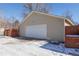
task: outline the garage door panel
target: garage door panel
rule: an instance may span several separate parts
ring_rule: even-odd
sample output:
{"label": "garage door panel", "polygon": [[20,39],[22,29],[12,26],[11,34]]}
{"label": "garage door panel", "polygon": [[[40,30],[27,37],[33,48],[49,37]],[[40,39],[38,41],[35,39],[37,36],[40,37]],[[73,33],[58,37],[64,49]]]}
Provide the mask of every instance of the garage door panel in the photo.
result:
{"label": "garage door panel", "polygon": [[41,24],[43,25],[32,25],[27,27],[26,30],[26,34],[24,34],[28,37],[32,37],[39,38],[45,38],[43,39],[47,38],[47,25],[45,24]]}

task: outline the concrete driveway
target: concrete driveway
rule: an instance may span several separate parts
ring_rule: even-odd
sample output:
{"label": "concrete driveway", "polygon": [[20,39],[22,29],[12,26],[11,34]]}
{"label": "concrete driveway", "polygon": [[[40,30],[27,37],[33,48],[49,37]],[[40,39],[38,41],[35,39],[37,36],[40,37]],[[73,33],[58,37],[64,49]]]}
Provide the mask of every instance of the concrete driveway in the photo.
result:
{"label": "concrete driveway", "polygon": [[[0,36],[0,56],[58,56],[56,55],[60,56],[64,56],[62,55],[69,56],[63,53],[53,51],[46,49],[45,49],[41,47],[49,42],[42,40],[27,40],[15,38],[4,36]],[[52,47],[51,46],[51,48],[52,48]]]}

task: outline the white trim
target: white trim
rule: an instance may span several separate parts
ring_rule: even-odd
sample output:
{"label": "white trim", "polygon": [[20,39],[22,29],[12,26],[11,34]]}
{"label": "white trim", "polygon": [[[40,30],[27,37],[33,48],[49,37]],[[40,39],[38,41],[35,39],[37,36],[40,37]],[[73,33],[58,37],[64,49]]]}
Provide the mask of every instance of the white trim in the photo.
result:
{"label": "white trim", "polygon": [[64,20],[66,20],[72,24],[73,25],[75,25],[71,20],[67,19]]}

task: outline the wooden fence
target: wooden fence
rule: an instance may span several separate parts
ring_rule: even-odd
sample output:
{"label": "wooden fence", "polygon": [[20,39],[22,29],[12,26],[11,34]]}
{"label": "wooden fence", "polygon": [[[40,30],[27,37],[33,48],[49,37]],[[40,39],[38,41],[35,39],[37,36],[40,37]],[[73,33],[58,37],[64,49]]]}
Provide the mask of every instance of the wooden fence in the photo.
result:
{"label": "wooden fence", "polygon": [[[79,37],[69,37],[65,36],[65,47],[72,48],[79,48]],[[65,29],[65,35],[79,35],[79,25],[77,26],[66,26]]]}
{"label": "wooden fence", "polygon": [[65,37],[65,47],[72,48],[79,48],[79,37]]}
{"label": "wooden fence", "polygon": [[66,26],[65,29],[65,35],[79,35],[79,26]]}
{"label": "wooden fence", "polygon": [[6,36],[16,37],[19,36],[19,31],[16,29],[5,29],[4,34]]}

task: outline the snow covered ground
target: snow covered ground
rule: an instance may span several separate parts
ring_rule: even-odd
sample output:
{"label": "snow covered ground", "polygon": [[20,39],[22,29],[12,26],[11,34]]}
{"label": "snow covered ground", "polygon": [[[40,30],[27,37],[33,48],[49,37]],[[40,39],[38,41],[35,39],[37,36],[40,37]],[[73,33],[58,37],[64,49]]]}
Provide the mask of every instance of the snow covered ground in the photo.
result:
{"label": "snow covered ground", "polygon": [[23,40],[15,38],[13,38],[5,36],[0,36],[0,56],[66,56],[79,55],[79,49],[65,48],[63,44],[63,43],[58,44],[54,43],[52,43],[52,44],[44,40]]}

